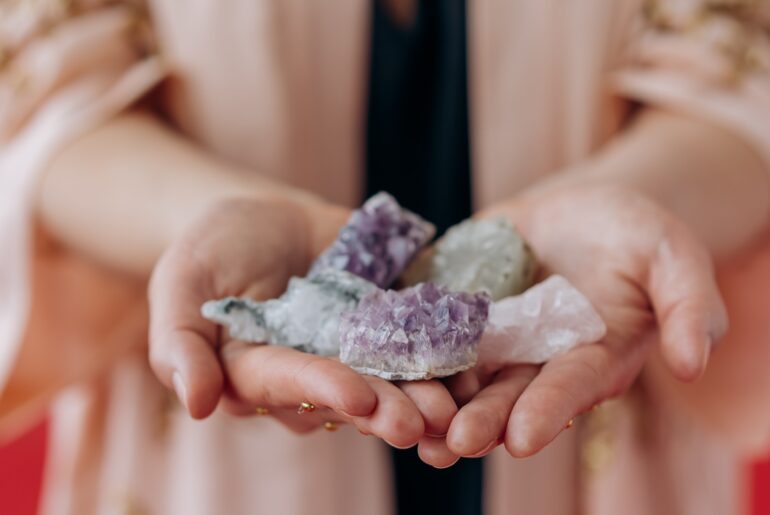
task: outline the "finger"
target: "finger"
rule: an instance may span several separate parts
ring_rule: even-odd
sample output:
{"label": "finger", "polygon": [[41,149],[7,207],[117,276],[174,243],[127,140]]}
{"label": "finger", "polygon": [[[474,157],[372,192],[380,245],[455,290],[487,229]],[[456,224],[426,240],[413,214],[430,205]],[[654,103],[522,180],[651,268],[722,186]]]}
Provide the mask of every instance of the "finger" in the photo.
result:
{"label": "finger", "polygon": [[458,461],[460,457],[454,454],[447,446],[445,438],[441,437],[440,438],[425,436],[418,442],[418,454],[421,460],[425,463],[439,469],[447,468],[453,465]]}
{"label": "finger", "polygon": [[467,404],[460,410],[452,422],[446,439],[448,448],[455,454],[467,457],[479,457],[489,452],[501,442],[513,407],[522,392],[538,373],[538,366],[517,366],[506,368],[499,372],[491,384],[482,390]]}
{"label": "finger", "polygon": [[637,375],[643,364],[648,345],[644,343],[634,344],[625,349],[615,349],[607,345],[601,343],[580,346],[546,364],[520,396],[514,407],[507,425],[505,444],[509,453],[516,457],[524,457],[536,453],[556,437],[567,425],[571,419],[605,399],[616,396],[626,389]]}
{"label": "finger", "polygon": [[301,402],[310,402],[318,408],[327,408],[352,416],[367,416],[373,413],[378,401],[375,391],[364,378],[345,365],[333,360],[278,346],[252,345],[241,342],[230,342],[223,347],[221,354],[228,379],[228,387],[235,397],[257,406],[297,409]]}
{"label": "finger", "polygon": [[472,369],[467,371],[459,373],[442,380],[455,401],[457,407],[462,407],[474,397],[481,390],[481,383],[476,369]]}
{"label": "finger", "polygon": [[217,327],[201,317],[199,311],[201,304],[206,300],[201,283],[202,271],[190,265],[173,266],[173,255],[166,255],[158,264],[151,280],[149,291],[150,321],[149,344],[151,366],[159,379],[166,387],[175,390],[182,403],[193,418],[204,418],[214,410],[222,393],[223,377],[214,347],[217,340]]}
{"label": "finger", "polygon": [[319,409],[311,413],[298,414],[296,409],[257,407],[242,401],[226,397],[222,401],[222,406],[227,413],[233,416],[241,418],[254,417],[275,420],[296,434],[306,434],[323,428],[329,431],[335,431],[340,426],[347,423],[349,418],[338,414],[328,409]]}
{"label": "finger", "polygon": [[373,434],[381,438],[394,447],[402,449],[414,446],[424,434],[424,423],[420,412],[411,400],[395,385],[382,379],[370,376],[362,376],[376,393],[377,399],[376,409],[368,417],[355,417],[351,420],[361,432],[368,434]]}
{"label": "finger", "polygon": [[334,432],[347,423],[347,418],[330,410],[325,410],[319,413],[306,414],[298,415],[296,410],[278,409],[276,413],[268,416],[276,420],[291,431],[296,434],[302,435],[317,431],[322,429],[327,432]]}
{"label": "finger", "polygon": [[652,304],[659,324],[661,349],[664,359],[674,375],[681,380],[691,381],[697,378],[704,372],[712,344],[724,334],[728,326],[726,311],[714,277],[713,267],[709,254],[685,228],[676,227],[660,242],[657,253],[651,262],[647,285]]}
{"label": "finger", "polygon": [[436,379],[429,381],[404,381],[395,383],[407,397],[411,400],[422,415],[426,435],[443,437],[448,432],[451,422],[457,411],[457,407],[452,397],[444,385]]}

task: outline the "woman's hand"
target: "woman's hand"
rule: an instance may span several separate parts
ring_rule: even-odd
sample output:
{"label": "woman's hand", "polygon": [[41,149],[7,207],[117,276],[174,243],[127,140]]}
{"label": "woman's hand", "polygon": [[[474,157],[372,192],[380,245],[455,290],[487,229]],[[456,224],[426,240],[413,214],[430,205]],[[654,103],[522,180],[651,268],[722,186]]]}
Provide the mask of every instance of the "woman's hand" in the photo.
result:
{"label": "woman's hand", "polygon": [[[265,299],[281,295],[291,275],[304,275],[313,257],[336,233],[348,215],[346,210],[324,204],[311,205],[297,202],[238,199],[220,201],[196,222],[166,251],[155,268],[150,287],[150,355],[153,368],[165,386],[174,389],[191,415],[196,418],[207,417],[215,408],[224,392],[227,409],[234,414],[255,415],[261,407],[295,431],[304,432],[321,426],[326,422],[351,422],[363,432],[377,435],[398,447],[412,446],[424,433],[445,434],[456,408],[451,396],[439,382],[411,384],[402,389],[381,379],[361,376],[337,361],[275,346],[251,345],[236,341],[222,341],[218,327],[200,316],[200,307],[204,301],[231,295]],[[310,402],[318,409],[309,413],[297,414],[301,402]]]}
{"label": "woman's hand", "polygon": [[511,455],[521,458],[538,452],[566,427],[572,418],[604,400],[623,393],[637,377],[650,350],[650,333],[657,328],[662,356],[674,375],[685,382],[696,379],[704,371],[711,347],[726,331],[726,313],[714,280],[710,255],[683,223],[644,196],[629,189],[597,184],[564,183],[541,189],[488,210],[482,216],[505,216],[517,225],[532,246],[546,274],[558,273],[566,277],[589,298],[608,325],[608,335],[599,343],[578,347],[541,367],[511,366],[498,370],[473,370],[447,382],[462,407],[452,422],[446,440],[425,438],[420,444],[421,457],[438,466],[452,461],[457,456],[481,457],[503,442]]}

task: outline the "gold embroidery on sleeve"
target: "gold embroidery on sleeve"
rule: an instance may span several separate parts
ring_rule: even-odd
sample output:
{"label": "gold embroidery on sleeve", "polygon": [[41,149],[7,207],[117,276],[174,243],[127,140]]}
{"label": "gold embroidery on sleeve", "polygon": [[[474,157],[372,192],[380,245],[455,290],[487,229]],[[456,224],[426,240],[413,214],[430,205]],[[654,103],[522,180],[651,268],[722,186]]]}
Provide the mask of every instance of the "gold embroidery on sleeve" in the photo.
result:
{"label": "gold embroidery on sleeve", "polygon": [[661,33],[677,34],[703,41],[721,55],[729,64],[730,70],[725,78],[726,82],[737,83],[749,73],[758,72],[770,72],[770,0],[646,0],[643,5],[642,13],[647,27]]}

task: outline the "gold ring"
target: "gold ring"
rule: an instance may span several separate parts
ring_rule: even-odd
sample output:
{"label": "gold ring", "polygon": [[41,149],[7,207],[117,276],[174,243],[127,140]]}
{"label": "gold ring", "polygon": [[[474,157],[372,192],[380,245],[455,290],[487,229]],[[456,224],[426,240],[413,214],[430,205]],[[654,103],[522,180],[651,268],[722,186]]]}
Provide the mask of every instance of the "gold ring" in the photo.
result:
{"label": "gold ring", "polygon": [[567,423],[565,429],[571,429],[569,428],[573,427],[574,421],[574,419],[570,419]]}
{"label": "gold ring", "polygon": [[324,429],[330,432],[334,432],[338,429],[338,425],[335,423],[330,421],[326,421],[323,425]]}
{"label": "gold ring", "polygon": [[256,410],[256,414],[261,416],[268,415],[269,413],[269,409],[264,407],[257,407]]}
{"label": "gold ring", "polygon": [[308,413],[312,412],[316,410],[316,406],[310,402],[304,401],[300,403],[300,404],[297,411],[298,414],[302,414],[308,412]]}

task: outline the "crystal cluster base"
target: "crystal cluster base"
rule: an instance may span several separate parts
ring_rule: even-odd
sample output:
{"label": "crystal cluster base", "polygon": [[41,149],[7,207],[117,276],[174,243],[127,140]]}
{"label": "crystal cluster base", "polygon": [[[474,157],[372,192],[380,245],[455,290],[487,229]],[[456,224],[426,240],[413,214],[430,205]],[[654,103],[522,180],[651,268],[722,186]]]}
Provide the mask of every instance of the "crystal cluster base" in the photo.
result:
{"label": "crystal cluster base", "polygon": [[477,346],[487,320],[489,301],[488,294],[454,293],[430,283],[424,283],[398,292],[378,290],[368,294],[355,309],[342,315],[339,331],[340,337],[340,359],[357,371],[391,380],[416,380],[447,376],[472,367],[477,362]]}

